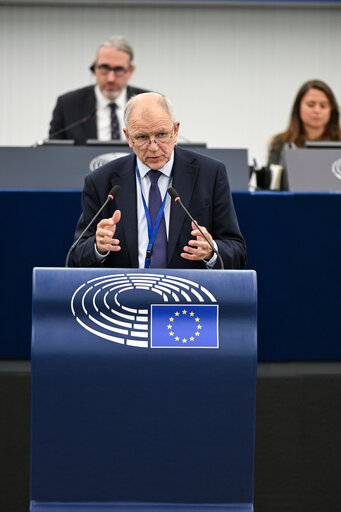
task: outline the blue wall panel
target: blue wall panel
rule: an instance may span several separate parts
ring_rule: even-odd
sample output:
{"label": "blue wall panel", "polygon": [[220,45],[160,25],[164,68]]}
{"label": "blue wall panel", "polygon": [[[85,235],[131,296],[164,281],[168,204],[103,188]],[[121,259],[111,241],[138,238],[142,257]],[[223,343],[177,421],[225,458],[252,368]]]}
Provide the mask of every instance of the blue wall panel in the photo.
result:
{"label": "blue wall panel", "polygon": [[[258,357],[260,361],[321,360],[341,360],[341,345],[338,340],[341,329],[341,317],[339,313],[341,276],[340,256],[341,252],[341,241],[339,223],[341,204],[341,194],[241,193],[233,194],[241,229],[246,240],[248,251],[248,268],[257,270],[259,300],[258,320],[259,342]],[[1,329],[0,358],[30,359],[32,271],[34,267],[63,267],[67,251],[72,242],[74,229],[80,212],[80,192],[26,191],[0,191],[0,217],[3,228],[3,248],[1,252],[2,286],[0,315]]]}

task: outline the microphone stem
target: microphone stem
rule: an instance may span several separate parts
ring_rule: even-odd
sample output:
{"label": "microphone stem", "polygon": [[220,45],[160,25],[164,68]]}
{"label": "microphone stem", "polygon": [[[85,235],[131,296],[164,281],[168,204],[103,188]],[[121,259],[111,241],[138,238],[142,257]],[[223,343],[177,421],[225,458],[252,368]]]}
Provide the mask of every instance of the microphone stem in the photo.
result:
{"label": "microphone stem", "polygon": [[49,135],[49,140],[53,140],[53,138],[62,133],[76,126],[86,122],[93,117],[93,116],[96,112],[96,107],[95,107],[86,115],[74,122],[54,132]]}
{"label": "microphone stem", "polygon": [[178,196],[177,200],[182,207],[193,222],[202,235],[203,237],[208,243],[213,251],[217,256],[219,260],[221,267],[222,270],[224,270],[224,266],[223,261],[219,253],[215,248],[208,238],[203,232],[199,225],[198,224],[183,204],[180,198]]}
{"label": "microphone stem", "polygon": [[69,250],[66,258],[65,265],[65,269],[66,267],[67,269],[70,256],[73,250],[76,246],[85,233],[90,227],[97,218],[98,216],[102,211],[108,203],[109,201],[113,199],[113,197],[109,195],[106,200],[96,214],[77,239],[72,245]]}
{"label": "microphone stem", "polygon": [[88,115],[77,121],[69,125],[65,128],[63,128],[55,132],[50,135],[50,139],[54,139],[52,138],[64,132],[66,128],[69,129],[70,129],[76,126],[85,122],[89,119],[90,115]]}

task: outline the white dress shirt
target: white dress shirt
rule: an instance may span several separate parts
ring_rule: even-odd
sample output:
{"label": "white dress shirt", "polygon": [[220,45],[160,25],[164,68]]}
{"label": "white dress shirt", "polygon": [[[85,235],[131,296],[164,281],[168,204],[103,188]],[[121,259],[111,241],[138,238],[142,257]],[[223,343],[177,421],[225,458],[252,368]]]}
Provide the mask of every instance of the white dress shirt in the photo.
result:
{"label": "white dress shirt", "polygon": [[[141,179],[141,187],[136,173],[137,206],[138,232],[138,243],[139,253],[138,258],[139,264],[139,268],[144,268],[145,262],[146,252],[149,240],[148,235],[148,226],[142,199],[141,188],[147,207],[150,187],[150,180],[147,174],[149,172],[150,168],[144,164],[137,158],[137,163]],[[170,177],[173,165],[174,157],[174,153],[173,151],[170,160],[161,169],[157,169],[163,174],[159,177],[158,184],[162,200],[163,200],[166,194],[166,201],[164,211],[164,215],[166,227],[167,239],[168,241],[170,211],[171,199],[167,191],[171,184]]]}
{"label": "white dress shirt", "polygon": [[[107,141],[111,140],[111,109],[109,105],[114,102],[107,99],[101,92],[97,84],[95,87],[96,105],[97,136],[99,140]],[[120,96],[114,101],[117,106],[116,113],[119,125],[120,140],[126,141],[126,138],[123,132],[124,122],[124,111],[126,103],[127,90],[126,88],[121,91]]]}

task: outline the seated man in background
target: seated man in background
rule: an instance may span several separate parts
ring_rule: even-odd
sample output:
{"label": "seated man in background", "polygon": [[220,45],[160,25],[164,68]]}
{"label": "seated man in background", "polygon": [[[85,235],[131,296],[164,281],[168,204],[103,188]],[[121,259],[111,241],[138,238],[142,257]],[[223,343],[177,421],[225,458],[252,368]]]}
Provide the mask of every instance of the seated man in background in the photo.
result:
{"label": "seated man in background", "polygon": [[[157,93],[146,93],[133,97],[127,104],[124,117],[125,125],[124,132],[130,146],[134,152],[102,166],[86,176],[82,197],[82,213],[78,223],[75,236],[76,241],[106,200],[113,187],[121,188],[114,200],[108,202],[98,218],[84,234],[72,252],[71,259],[73,266],[80,267],[101,266],[119,268],[186,268],[201,269],[222,267],[216,252],[220,254],[224,267],[230,269],[243,269],[246,259],[246,249],[244,240],[240,232],[230,190],[226,169],[223,163],[203,155],[176,146],[180,122],[174,120],[172,105],[166,97]],[[172,202],[166,191],[172,186],[178,192],[184,204],[201,228],[209,242],[203,236],[178,203]]]}
{"label": "seated man in background", "polygon": [[96,84],[69,92],[58,97],[50,125],[49,139],[69,139],[74,140],[75,144],[82,145],[89,139],[95,139],[104,141],[125,139],[123,132],[123,116],[125,105],[131,97],[146,91],[142,89],[127,85],[135,69],[133,62],[133,50],[129,42],[123,36],[111,36],[108,40],[103,42],[99,47],[95,61],[90,68],[96,79]]}

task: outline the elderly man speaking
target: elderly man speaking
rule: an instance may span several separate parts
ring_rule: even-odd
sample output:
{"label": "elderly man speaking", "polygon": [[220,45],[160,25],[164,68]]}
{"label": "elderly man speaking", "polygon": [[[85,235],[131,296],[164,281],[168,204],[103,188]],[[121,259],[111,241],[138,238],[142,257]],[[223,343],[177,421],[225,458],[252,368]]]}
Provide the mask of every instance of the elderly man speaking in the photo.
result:
{"label": "elderly man speaking", "polygon": [[[71,263],[77,267],[102,266],[116,268],[187,268],[196,269],[219,268],[240,269],[244,267],[246,259],[245,243],[239,228],[230,190],[226,168],[223,163],[195,152],[176,146],[180,123],[175,120],[171,103],[167,97],[158,93],[143,93],[130,99],[126,106],[124,116],[125,127],[124,132],[133,153],[110,162],[86,176],[82,197],[82,212],[76,229],[75,240],[80,236],[104,203],[104,207],[96,219],[84,233],[71,254]],[[167,192],[170,187],[176,190],[185,209],[171,199]],[[114,186],[118,193],[110,201],[106,201]]]}

